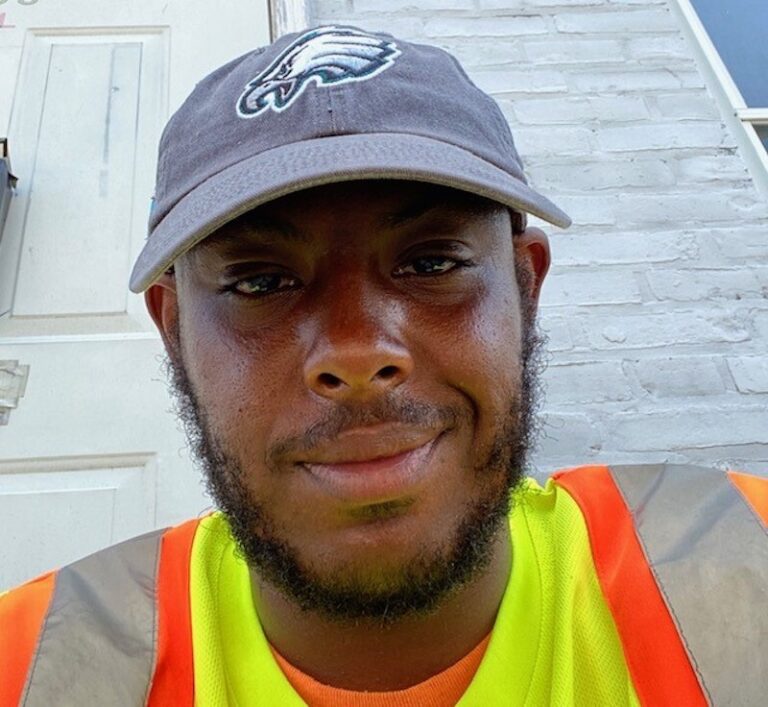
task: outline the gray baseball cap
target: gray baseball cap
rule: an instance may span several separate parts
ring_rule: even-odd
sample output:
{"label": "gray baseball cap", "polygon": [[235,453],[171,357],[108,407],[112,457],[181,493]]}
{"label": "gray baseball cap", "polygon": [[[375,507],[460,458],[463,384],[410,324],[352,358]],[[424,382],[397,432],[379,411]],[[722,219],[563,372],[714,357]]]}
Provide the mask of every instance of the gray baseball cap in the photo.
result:
{"label": "gray baseball cap", "polygon": [[507,123],[495,101],[472,83],[455,58],[444,50],[346,26],[324,26],[284,36],[271,45],[240,56],[203,78],[169,121],[160,139],[156,186],[149,221],[149,236],[131,274],[130,287],[135,293],[145,290],[184,253],[228,222],[259,205],[296,191],[330,183],[364,179],[393,179],[426,182],[456,188],[494,200],[524,214],[529,213],[558,226],[567,227],[571,219],[553,203],[529,187]]}

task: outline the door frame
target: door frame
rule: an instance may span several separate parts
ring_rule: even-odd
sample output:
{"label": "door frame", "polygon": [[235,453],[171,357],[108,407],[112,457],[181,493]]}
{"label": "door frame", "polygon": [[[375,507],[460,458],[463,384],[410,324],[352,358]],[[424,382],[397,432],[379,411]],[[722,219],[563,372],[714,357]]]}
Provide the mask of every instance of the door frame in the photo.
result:
{"label": "door frame", "polygon": [[272,41],[285,34],[303,29],[307,27],[309,23],[309,19],[308,4],[307,0],[268,0],[269,13],[270,19],[270,34]]}

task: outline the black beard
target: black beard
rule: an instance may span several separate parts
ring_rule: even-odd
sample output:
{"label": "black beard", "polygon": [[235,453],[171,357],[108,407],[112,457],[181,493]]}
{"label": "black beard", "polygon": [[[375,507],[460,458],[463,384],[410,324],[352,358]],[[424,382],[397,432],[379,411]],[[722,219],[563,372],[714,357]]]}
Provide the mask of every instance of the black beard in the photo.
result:
{"label": "black beard", "polygon": [[[342,623],[370,619],[386,624],[411,616],[422,616],[433,612],[445,599],[480,575],[489,566],[494,541],[506,523],[515,491],[524,477],[528,454],[536,434],[535,415],[543,338],[535,326],[535,302],[523,299],[522,369],[520,393],[510,404],[506,417],[500,421],[492,448],[475,468],[476,479],[484,487],[480,498],[469,505],[451,541],[443,548],[425,549],[401,570],[376,586],[362,586],[361,582],[322,579],[300,562],[297,550],[280,537],[267,509],[249,493],[242,466],[213,432],[204,406],[195,394],[181,355],[179,329],[171,332],[173,348],[166,360],[178,414],[184,425],[193,455],[203,469],[207,488],[216,505],[226,516],[233,536],[242,555],[253,570],[302,609]],[[381,419],[425,423],[450,414],[421,404],[387,401],[375,414]],[[370,412],[345,410],[327,428],[343,418],[345,427],[363,418],[370,424]],[[526,292],[529,274],[518,267],[517,277],[521,292]]]}

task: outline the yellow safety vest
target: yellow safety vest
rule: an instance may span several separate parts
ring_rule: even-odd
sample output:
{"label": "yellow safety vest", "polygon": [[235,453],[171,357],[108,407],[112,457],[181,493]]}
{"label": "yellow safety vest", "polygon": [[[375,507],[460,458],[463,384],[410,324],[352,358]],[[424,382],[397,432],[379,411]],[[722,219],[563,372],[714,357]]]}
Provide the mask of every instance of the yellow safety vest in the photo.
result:
{"label": "yellow safety vest", "polygon": [[[768,479],[673,464],[630,467],[590,466],[557,472],[543,489],[529,479],[517,497],[510,519],[514,556],[511,576],[486,653],[459,705],[632,705],[765,705],[768,664]],[[233,704],[278,706],[303,704],[275,663],[252,606],[247,566],[235,555],[225,518],[217,514],[121,543],[0,595],[0,705],[170,705],[184,707]],[[224,640],[233,621],[242,639]]]}

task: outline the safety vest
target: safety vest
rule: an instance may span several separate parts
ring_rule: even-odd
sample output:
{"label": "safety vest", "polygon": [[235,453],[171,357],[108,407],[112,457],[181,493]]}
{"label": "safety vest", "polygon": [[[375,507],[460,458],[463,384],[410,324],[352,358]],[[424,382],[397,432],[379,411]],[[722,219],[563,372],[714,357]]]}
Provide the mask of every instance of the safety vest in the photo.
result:
{"label": "safety vest", "polygon": [[[573,498],[584,517],[596,573],[615,623],[637,695],[643,705],[764,705],[768,699],[768,479],[687,466],[651,465],[643,466],[584,466],[555,473],[553,481]],[[193,707],[195,694],[189,595],[190,556],[198,519],[126,541],[38,578],[0,597],[0,707],[66,705]]]}

